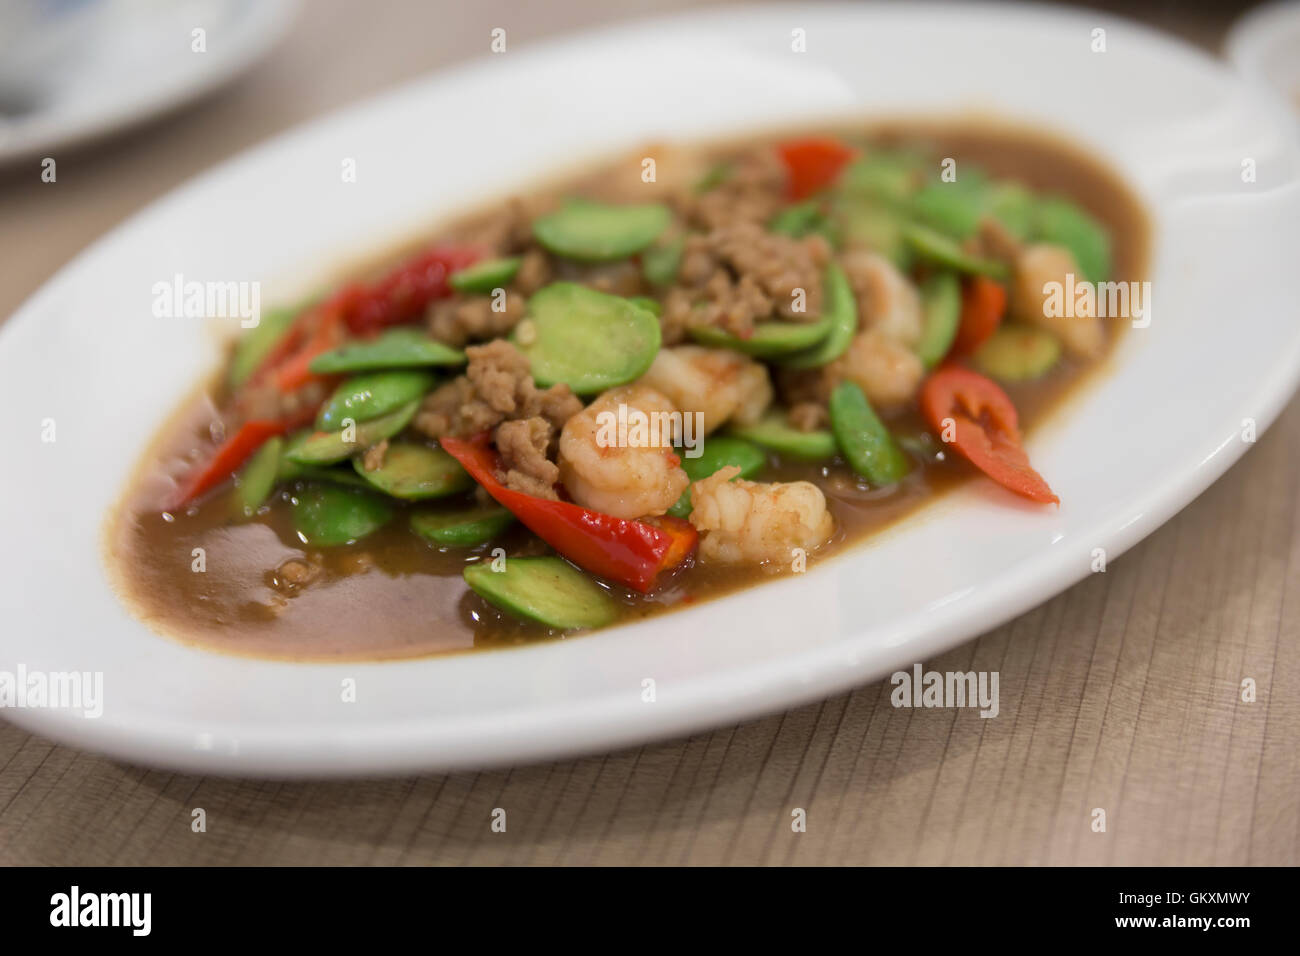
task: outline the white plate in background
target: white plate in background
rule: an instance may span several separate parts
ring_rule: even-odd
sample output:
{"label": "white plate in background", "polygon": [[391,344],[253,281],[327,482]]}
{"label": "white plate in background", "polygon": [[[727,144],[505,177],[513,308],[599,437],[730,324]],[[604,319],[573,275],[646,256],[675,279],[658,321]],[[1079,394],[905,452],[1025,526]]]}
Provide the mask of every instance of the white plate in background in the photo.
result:
{"label": "white plate in background", "polygon": [[[1221,64],[1162,35],[1108,15],[1028,7],[922,6],[736,7],[626,25],[487,57],[294,130],[215,168],[139,213],[66,266],[0,329],[0,406],[7,410],[9,466],[0,470],[1,670],[102,671],[105,710],[97,720],[49,708],[14,710],[8,717],[39,734],[132,761],[193,771],[270,776],[386,773],[501,764],[576,754],[682,734],[824,697],[927,659],[1030,608],[1089,574],[1096,547],[1113,559],[1191,500],[1244,452],[1243,419],[1265,429],[1293,393],[1300,370],[1300,327],[1293,287],[1300,232],[1300,159],[1290,123]],[[494,653],[382,663],[298,664],[237,658],[186,647],[149,632],[113,596],[98,549],[102,524],[148,440],[218,354],[211,336],[191,322],[150,318],[151,285],[172,276],[263,280],[265,300],[293,292],[275,277],[326,277],[332,264],[384,245],[430,219],[587,158],[657,137],[710,137],[783,123],[975,108],[1060,131],[1108,159],[1147,202],[1154,224],[1152,325],[1125,335],[1111,368],[1031,436],[1028,451],[1064,502],[1059,510],[1025,507],[978,479],[847,553],[790,577],[692,609],[578,638]],[[43,419],[57,420],[57,442],[40,443]],[[341,183],[342,159],[356,160],[357,182]],[[805,30],[807,53],[791,52],[792,30]],[[343,680],[356,680],[356,703],[341,703]],[[1096,28],[1106,29],[1107,52],[1091,52]],[[644,679],[656,680],[657,701],[642,701]],[[1247,157],[1257,173],[1248,184],[1240,173]]]}
{"label": "white plate in background", "polygon": [[[3,0],[0,4],[0,163],[54,152],[134,125],[203,95],[240,75],[273,47],[291,24],[298,0]],[[195,30],[202,30],[202,51],[197,50]]]}

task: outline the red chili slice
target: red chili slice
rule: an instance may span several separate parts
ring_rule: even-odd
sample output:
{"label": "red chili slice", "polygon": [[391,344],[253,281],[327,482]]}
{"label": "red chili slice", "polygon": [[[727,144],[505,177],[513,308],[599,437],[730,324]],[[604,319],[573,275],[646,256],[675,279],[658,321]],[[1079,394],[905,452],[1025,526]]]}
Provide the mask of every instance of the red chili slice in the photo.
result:
{"label": "red chili slice", "polygon": [[921,410],[931,428],[943,439],[951,434],[950,444],[980,470],[1005,488],[1028,499],[1043,503],[1059,503],[1059,498],[1053,493],[1045,480],[1032,468],[1022,446],[1015,406],[1002,389],[989,379],[970,370],[956,366],[946,366],[933,373],[923,384],[920,395]]}
{"label": "red chili slice", "polygon": [[501,458],[488,446],[486,432],[471,440],[443,437],[439,442],[493,498],[517,516],[521,523],[570,561],[591,572],[642,592],[650,590],[659,574],[681,563],[694,549],[698,536],[696,529],[687,522],[665,517],[655,518],[655,524],[616,517],[586,509],[572,503],[539,498],[504,486],[496,477]]}

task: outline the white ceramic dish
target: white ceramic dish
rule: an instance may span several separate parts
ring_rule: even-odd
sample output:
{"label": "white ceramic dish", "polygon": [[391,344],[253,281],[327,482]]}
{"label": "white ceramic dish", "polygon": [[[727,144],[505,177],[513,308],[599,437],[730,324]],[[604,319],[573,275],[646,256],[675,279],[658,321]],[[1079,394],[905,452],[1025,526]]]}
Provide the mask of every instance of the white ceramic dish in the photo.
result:
{"label": "white ceramic dish", "polygon": [[[1294,391],[1300,371],[1300,330],[1292,287],[1300,233],[1300,159],[1290,124],[1213,60],[1147,30],[1103,15],[1021,7],[919,7],[807,6],[720,10],[610,29],[482,60],[292,132],[211,171],[127,222],[64,268],[0,330],[0,401],[12,429],[9,466],[0,471],[0,593],[5,613],[0,670],[103,671],[105,708],[98,720],[55,709],[15,709],[9,717],[41,734],[128,760],[195,771],[271,775],[341,775],[491,765],[599,750],[684,733],[823,697],[926,659],[1031,607],[1087,575],[1097,547],[1113,559],[1187,503],[1243,453],[1242,419],[1267,427]],[[1153,322],[1125,336],[1112,368],[1031,437],[1030,454],[1064,501],[1059,512],[1023,506],[978,480],[843,557],[696,609],[589,636],[504,652],[390,663],[294,664],[235,658],[189,648],[147,631],[113,596],[97,549],[102,523],[148,439],[217,354],[210,335],[189,321],[150,318],[151,286],[176,274],[219,280],[328,275],[328,265],[406,234],[432,216],[588,157],[654,136],[697,137],[831,117],[986,109],[1060,131],[1110,159],[1149,204],[1155,227]],[[356,159],[357,183],[341,183],[342,159]],[[1107,53],[1090,52],[1094,28],[1107,30]],[[790,52],[793,29],[806,30],[807,53]],[[41,422],[56,420],[56,442],[40,442]],[[1256,182],[1241,182],[1242,158],[1255,160]],[[356,703],[341,703],[343,680],[356,680]],[[644,679],[656,681],[656,702],[642,700]]]}
{"label": "white ceramic dish", "polygon": [[57,4],[42,0],[6,0],[0,15],[0,163],[35,155],[54,156],[56,151],[135,125],[199,97],[236,78],[269,51],[291,25],[297,0],[74,0]]}
{"label": "white ceramic dish", "polygon": [[1227,37],[1224,46],[1226,57],[1247,77],[1272,89],[1294,114],[1300,114],[1300,2],[1285,0],[1257,7],[1242,17],[1234,24]]}

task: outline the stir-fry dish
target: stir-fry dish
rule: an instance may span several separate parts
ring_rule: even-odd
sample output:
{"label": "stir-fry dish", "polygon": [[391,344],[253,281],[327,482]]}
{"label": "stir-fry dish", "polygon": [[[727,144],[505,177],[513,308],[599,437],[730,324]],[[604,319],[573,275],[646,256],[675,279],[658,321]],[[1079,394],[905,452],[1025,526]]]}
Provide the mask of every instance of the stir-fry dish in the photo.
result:
{"label": "stir-fry dish", "polygon": [[123,590],[148,620],[176,636],[236,652],[287,657],[390,657],[499,646],[611,625],[814,566],[960,480],[1000,485],[990,507],[1068,508],[1024,451],[1024,428],[1106,355],[1122,324],[1087,307],[1061,310],[1046,301],[1055,288],[1138,278],[1147,228],[1131,193],[1105,168],[1070,146],[1012,130],[939,125],[878,127],[694,148],[658,146],[433,232],[418,247],[284,310],[269,311],[237,340],[218,379],[176,416],[147,457],[111,532]]}

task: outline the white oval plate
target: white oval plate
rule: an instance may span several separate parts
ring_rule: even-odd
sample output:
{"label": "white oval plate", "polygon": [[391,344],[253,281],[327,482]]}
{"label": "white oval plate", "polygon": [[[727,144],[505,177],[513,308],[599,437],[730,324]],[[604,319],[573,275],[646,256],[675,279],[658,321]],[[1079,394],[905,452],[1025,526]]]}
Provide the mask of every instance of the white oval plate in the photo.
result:
{"label": "white oval plate", "polygon": [[[1300,333],[1293,288],[1300,223],[1300,161],[1289,123],[1206,56],[1120,19],[1030,8],[920,7],[805,6],[721,10],[626,26],[486,58],[285,135],[200,177],[105,237],[57,275],[0,331],[0,402],[10,429],[8,466],[0,472],[4,670],[104,672],[103,716],[50,709],[15,709],[9,716],[37,733],[130,760],[192,771],[271,775],[343,775],[491,765],[575,754],[689,732],[827,696],[924,660],[1035,605],[1087,575],[1097,547],[1113,558],[1184,506],[1244,452],[1243,419],[1266,428],[1293,392],[1300,369]],[[650,136],[697,138],[788,122],[968,108],[987,109],[1065,133],[1111,160],[1148,202],[1156,226],[1152,325],[1126,334],[1112,368],[1031,437],[1030,454],[1064,501],[1059,511],[1024,506],[979,480],[834,561],[696,609],[580,638],[496,653],[386,663],[300,664],[242,659],[188,648],[147,631],[113,596],[96,548],[103,520],[148,439],[217,355],[211,337],[190,321],[150,318],[151,285],[174,275],[225,281],[328,272],[327,265],[407,233],[436,214]],[[355,159],[358,182],[340,182],[343,159]],[[1107,52],[1091,52],[1094,28],[1106,29]],[[806,30],[807,53],[790,51],[794,29]],[[356,703],[341,703],[342,681],[356,680]],[[56,442],[40,442],[44,419],[57,421]],[[656,702],[642,701],[643,680],[656,681]],[[1255,183],[1242,182],[1243,159],[1254,161]]]}

